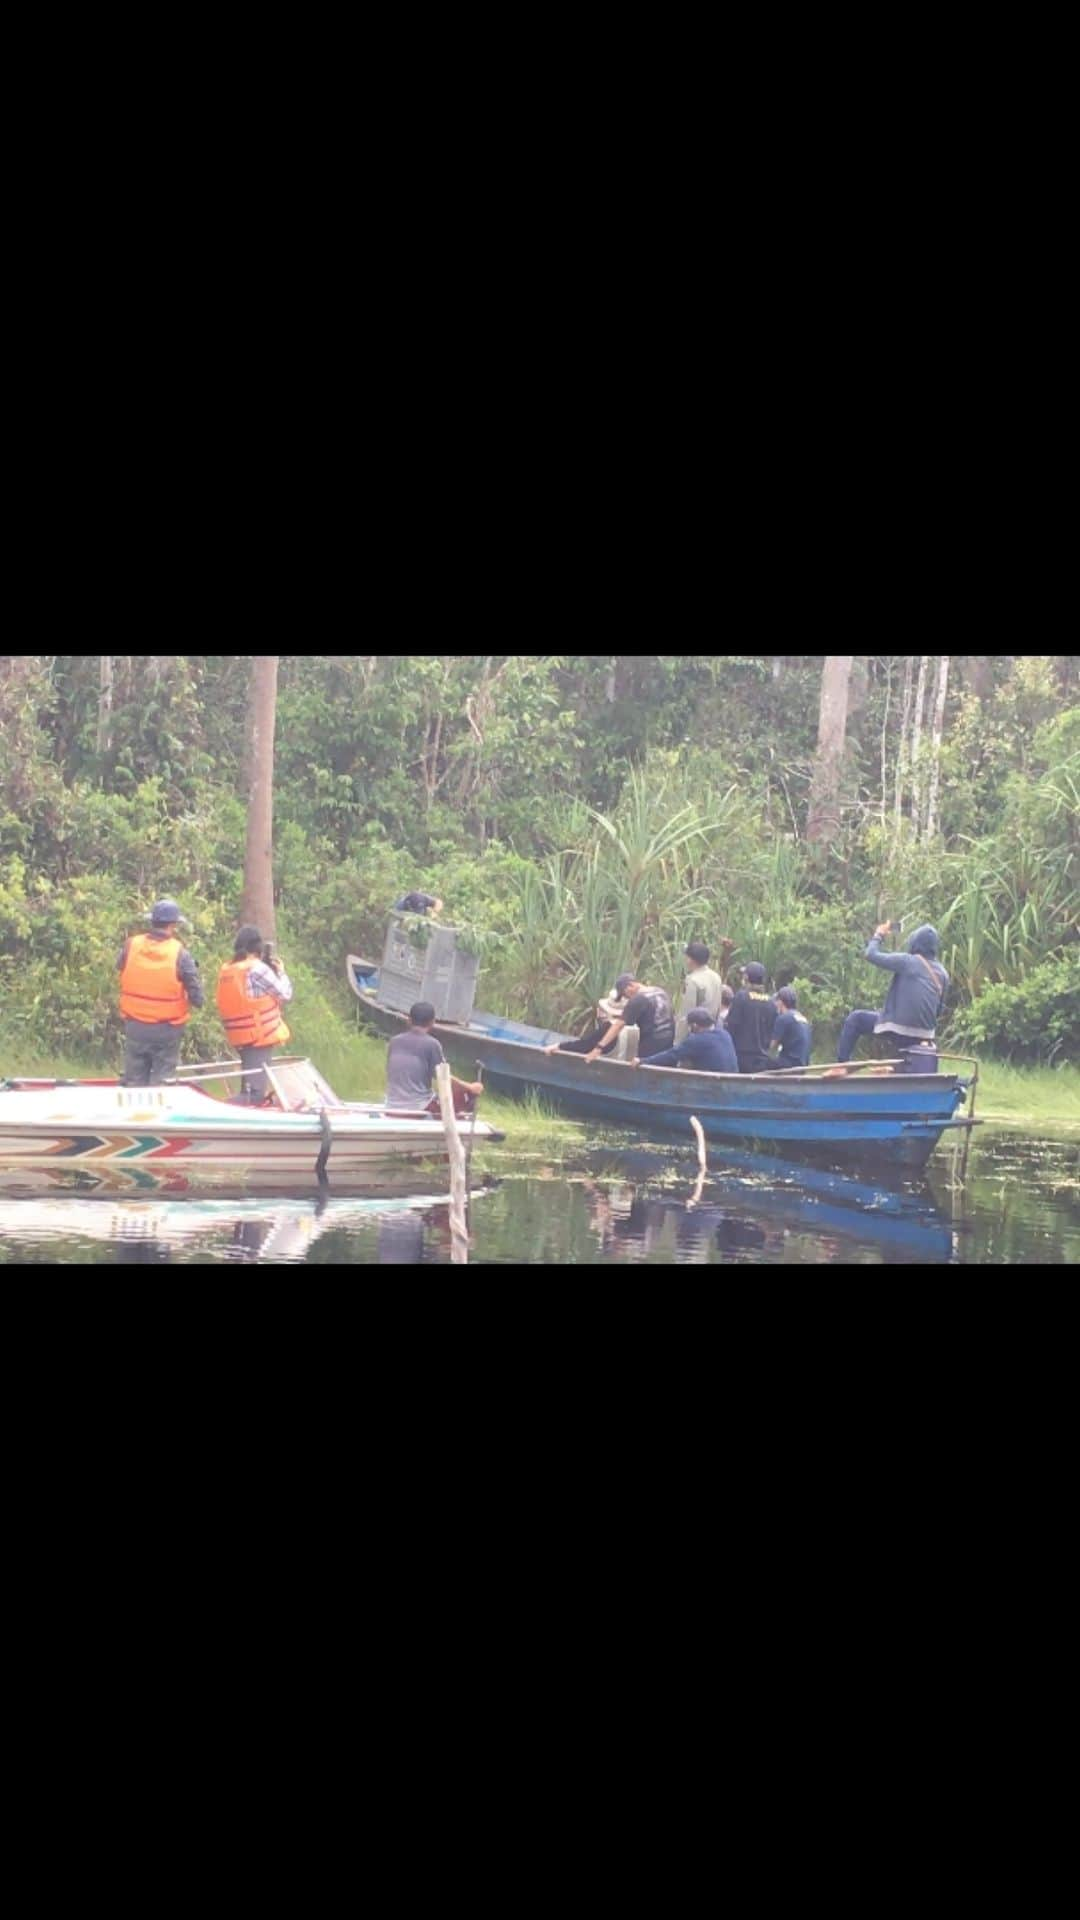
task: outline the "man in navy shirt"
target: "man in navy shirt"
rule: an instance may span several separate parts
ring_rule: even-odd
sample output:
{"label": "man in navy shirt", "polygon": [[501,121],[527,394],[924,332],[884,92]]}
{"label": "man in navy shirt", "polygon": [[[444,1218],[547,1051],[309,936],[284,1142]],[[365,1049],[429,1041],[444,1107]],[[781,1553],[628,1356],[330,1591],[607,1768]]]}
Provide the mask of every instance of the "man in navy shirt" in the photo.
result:
{"label": "man in navy shirt", "polygon": [[634,1063],[638,1067],[681,1067],[698,1071],[734,1074],[738,1072],[738,1062],[734,1047],[724,1028],[712,1025],[712,1016],[706,1007],[691,1008],[687,1015],[688,1031],[687,1038],[677,1045]]}
{"label": "man in navy shirt", "polygon": [[778,1066],[782,1069],[802,1067],[810,1063],[812,1028],[805,1016],[797,1011],[797,995],[794,987],[786,986],[778,990],[775,999],[778,1012],[771,1045],[779,1047]]}
{"label": "man in navy shirt", "polygon": [[740,1073],[759,1073],[769,1071],[772,1065],[768,1052],[777,1016],[775,1001],[765,987],[765,968],[761,962],[750,962],[743,969],[745,985],[735,994],[728,1012],[726,1031],[734,1044]]}

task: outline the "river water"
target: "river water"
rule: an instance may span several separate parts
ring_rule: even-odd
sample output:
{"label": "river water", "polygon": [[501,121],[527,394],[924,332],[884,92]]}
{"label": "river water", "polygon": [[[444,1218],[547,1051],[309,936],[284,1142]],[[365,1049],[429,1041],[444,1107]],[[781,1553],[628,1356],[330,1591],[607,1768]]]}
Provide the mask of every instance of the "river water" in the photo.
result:
{"label": "river water", "polygon": [[[1080,1136],[1066,1133],[1039,1140],[988,1124],[973,1142],[964,1181],[960,1147],[939,1148],[926,1175],[910,1179],[831,1172],[710,1146],[708,1174],[699,1182],[694,1150],[581,1132],[581,1145],[555,1157],[510,1144],[475,1151],[470,1212],[471,1264],[741,1264],[745,1263],[1066,1264],[1080,1259]],[[146,1186],[107,1191],[37,1189],[0,1184],[0,1263],[441,1264],[451,1261],[446,1174],[436,1167],[395,1169],[378,1184],[350,1193],[239,1196],[185,1194]]]}

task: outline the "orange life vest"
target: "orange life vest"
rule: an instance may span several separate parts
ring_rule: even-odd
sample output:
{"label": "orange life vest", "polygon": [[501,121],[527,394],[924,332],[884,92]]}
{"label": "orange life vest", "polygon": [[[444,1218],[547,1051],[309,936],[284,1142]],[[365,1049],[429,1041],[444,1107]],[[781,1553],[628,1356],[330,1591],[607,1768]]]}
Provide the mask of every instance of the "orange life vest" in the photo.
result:
{"label": "orange life vest", "polygon": [[273,994],[266,993],[252,999],[245,991],[244,977],[254,963],[255,956],[223,964],[220,970],[217,988],[217,1003],[229,1041],[236,1048],[249,1046],[260,1047],[284,1043],[290,1038],[290,1032],[282,1016],[279,1003]]}
{"label": "orange life vest", "polygon": [[139,934],[131,937],[124,966],[120,976],[120,1011],[123,1016],[147,1023],[165,1022],[178,1026],[186,1023],[190,1014],[190,1006],[185,988],[177,975],[177,961],[184,947],[176,937],[161,939]]}

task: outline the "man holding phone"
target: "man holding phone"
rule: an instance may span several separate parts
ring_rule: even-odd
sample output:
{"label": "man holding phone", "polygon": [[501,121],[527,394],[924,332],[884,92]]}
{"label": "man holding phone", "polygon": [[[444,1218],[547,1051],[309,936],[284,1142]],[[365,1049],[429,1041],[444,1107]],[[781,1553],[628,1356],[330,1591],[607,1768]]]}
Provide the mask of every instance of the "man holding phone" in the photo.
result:
{"label": "man holding phone", "polygon": [[837,1051],[837,1061],[848,1062],[861,1035],[885,1033],[897,1055],[924,1042],[933,1042],[937,1019],[949,984],[949,977],[937,957],[940,944],[935,928],[923,924],[910,937],[904,952],[886,953],[881,950],[883,937],[900,931],[899,923],[891,921],[878,926],[867,947],[865,957],[870,963],[889,971],[892,977],[883,1010],[879,1013],[864,1008],[851,1011],[844,1022]]}

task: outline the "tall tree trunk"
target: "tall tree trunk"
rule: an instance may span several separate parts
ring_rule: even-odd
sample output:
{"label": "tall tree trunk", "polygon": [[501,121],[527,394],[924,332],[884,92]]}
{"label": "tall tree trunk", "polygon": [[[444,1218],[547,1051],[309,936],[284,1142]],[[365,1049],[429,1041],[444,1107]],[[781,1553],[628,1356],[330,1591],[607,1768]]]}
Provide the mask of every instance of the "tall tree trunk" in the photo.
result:
{"label": "tall tree trunk", "polygon": [[881,822],[884,837],[887,831],[887,751],[888,725],[892,692],[892,659],[888,658],[886,664],[886,682],[881,735]]}
{"label": "tall tree trunk", "polygon": [[827,842],[839,829],[840,817],[839,796],[846,731],[848,694],[854,656],[825,656],[823,667],[820,698],[818,743],[813,775],[806,837],[809,842]]}
{"label": "tall tree trunk", "polygon": [[112,741],[113,675],[113,656],[100,656],[99,697],[97,740],[97,751],[100,757],[111,751]]}
{"label": "tall tree trunk", "polygon": [[857,656],[853,658],[849,685],[847,719],[847,726],[850,730],[856,717],[865,707],[869,690],[869,663],[867,657]]}
{"label": "tall tree trunk", "polygon": [[276,925],[273,892],[272,838],[274,737],[279,656],[252,656],[248,725],[248,755],[249,777],[247,835],[242,910],[243,920],[258,927],[267,941],[275,939]]}
{"label": "tall tree trunk", "polygon": [[912,817],[916,839],[919,833],[922,814],[922,769],[919,759],[922,739],[923,713],[928,669],[930,656],[921,656],[916,692],[912,735],[911,762]]}
{"label": "tall tree trunk", "polygon": [[931,767],[926,819],[925,838],[930,841],[936,829],[942,740],[949,671],[949,656],[939,656],[937,689],[933,721]]}
{"label": "tall tree trunk", "polygon": [[962,679],[968,683],[979,699],[987,699],[993,692],[993,665],[991,656],[964,656],[962,664]]}
{"label": "tall tree trunk", "polygon": [[909,756],[913,671],[913,656],[904,656],[905,663],[899,751],[897,761],[894,820],[896,836],[899,840],[902,823],[902,815],[905,781],[910,763]]}

